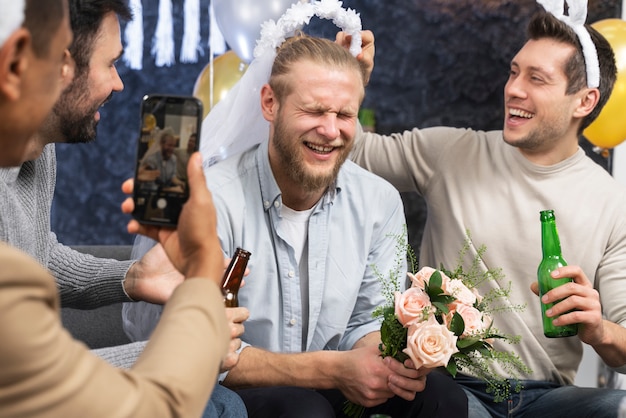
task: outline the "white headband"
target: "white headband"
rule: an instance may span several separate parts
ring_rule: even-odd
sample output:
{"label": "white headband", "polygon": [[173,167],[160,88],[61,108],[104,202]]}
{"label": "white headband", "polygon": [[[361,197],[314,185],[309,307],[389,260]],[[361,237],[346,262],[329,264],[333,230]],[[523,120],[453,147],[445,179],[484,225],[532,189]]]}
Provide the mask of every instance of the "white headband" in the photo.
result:
{"label": "white headband", "polygon": [[361,51],[361,21],[359,15],[352,9],[343,9],[341,0],[320,0],[309,3],[294,3],[278,21],[268,20],[262,24],[261,35],[254,50],[254,58],[242,77],[210,111],[202,123],[200,147],[205,166],[209,166],[227,157],[243,151],[267,138],[269,131],[269,124],[263,117],[260,106],[260,93],[262,86],[268,82],[277,49],[289,35],[309,22],[312,16],[328,19],[352,37],[350,51],[353,56],[357,56]]}
{"label": "white headband", "polygon": [[357,56],[361,51],[361,22],[358,14],[353,9],[342,9],[342,1],[332,0],[322,0],[311,3],[297,3],[292,5],[277,22],[270,20],[263,23],[261,27],[261,37],[257,42],[254,52],[254,57],[257,58],[266,53],[271,53],[286,40],[287,36],[292,35],[297,30],[309,22],[314,15],[325,19],[332,20],[335,25],[339,27],[345,32],[352,37],[350,51],[353,56]]}
{"label": "white headband", "polygon": [[3,10],[0,14],[0,48],[11,34],[20,27],[22,26],[24,20],[25,6],[25,0],[0,0],[0,10]]}
{"label": "white headband", "polygon": [[586,67],[587,81],[588,88],[595,88],[599,87],[600,74],[598,58],[596,48],[587,29],[584,26],[587,15],[587,0],[565,0],[568,6],[568,16],[564,15],[564,8],[563,0],[537,0],[537,2],[543,6],[546,11],[550,13],[573,29],[577,36],[580,42]]}

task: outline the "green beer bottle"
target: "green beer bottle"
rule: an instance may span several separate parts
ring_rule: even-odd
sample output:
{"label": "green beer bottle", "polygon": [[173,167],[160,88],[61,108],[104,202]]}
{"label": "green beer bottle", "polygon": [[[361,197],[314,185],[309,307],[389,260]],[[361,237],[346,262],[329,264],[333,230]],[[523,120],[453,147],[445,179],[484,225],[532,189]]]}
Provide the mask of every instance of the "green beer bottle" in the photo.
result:
{"label": "green beer bottle", "polygon": [[[557,268],[568,265],[561,255],[561,247],[556,225],[554,210],[545,210],[540,212],[543,257],[537,272],[540,297],[549,291],[559,286],[572,281],[572,278],[555,279],[551,277],[550,273]],[[552,323],[555,317],[550,318],[545,315],[546,310],[550,309],[555,303],[545,304],[541,302],[544,335],[550,338],[567,337],[576,335],[578,328],[577,324],[573,324],[565,326],[556,326]]]}

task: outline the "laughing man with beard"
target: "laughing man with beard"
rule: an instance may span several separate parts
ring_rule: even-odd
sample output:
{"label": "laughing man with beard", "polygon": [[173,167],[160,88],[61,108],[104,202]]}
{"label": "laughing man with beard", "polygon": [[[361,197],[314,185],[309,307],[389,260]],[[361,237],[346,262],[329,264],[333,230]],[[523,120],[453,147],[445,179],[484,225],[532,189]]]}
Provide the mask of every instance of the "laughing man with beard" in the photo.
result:
{"label": "laughing man with beard", "polygon": [[[357,163],[388,180],[402,192],[417,192],[427,204],[427,217],[420,248],[419,265],[457,265],[460,249],[470,231],[472,242],[464,260],[466,269],[483,244],[487,250],[480,258],[480,273],[497,266],[506,277],[504,281],[490,280],[476,287],[481,294],[509,287],[509,301],[502,307],[525,306],[497,322],[500,333],[522,337],[519,344],[494,343],[496,350],[514,352],[533,371],[522,376],[523,388],[497,403],[482,379],[458,373],[456,379],[468,395],[469,418],[497,417],[615,417],[626,392],[604,388],[581,388],[574,385],[585,344],[592,348],[608,367],[626,374],[626,282],[624,274],[626,270],[626,189],[601,167],[588,157],[579,145],[579,138],[600,113],[610,96],[617,74],[614,54],[607,40],[591,26],[570,27],[571,20],[540,10],[528,22],[526,42],[511,60],[509,75],[503,91],[504,105],[503,130],[485,131],[446,127],[417,128],[386,136],[362,132],[358,134],[351,157]],[[578,324],[578,335],[566,338],[548,338],[544,336],[538,294],[536,273],[542,250],[539,211],[552,208],[558,218],[558,230],[569,265],[552,271],[552,278],[572,278],[573,282],[542,294],[542,303],[555,303],[547,312],[557,326]],[[494,371],[511,378],[511,371],[497,366]],[[563,2],[554,2],[558,12],[563,13]]]}

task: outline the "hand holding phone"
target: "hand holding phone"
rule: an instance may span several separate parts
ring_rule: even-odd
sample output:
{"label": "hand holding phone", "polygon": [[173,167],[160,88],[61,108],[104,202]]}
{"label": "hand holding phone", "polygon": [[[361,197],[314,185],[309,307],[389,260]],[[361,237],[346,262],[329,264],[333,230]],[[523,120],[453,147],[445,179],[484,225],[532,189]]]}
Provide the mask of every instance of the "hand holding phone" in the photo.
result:
{"label": "hand holding phone", "polygon": [[[189,199],[180,214],[179,223],[175,229],[158,224],[140,223],[135,219],[130,220],[128,224],[128,232],[132,234],[139,234],[144,235],[160,243],[174,267],[186,277],[206,277],[220,285],[224,269],[224,260],[217,234],[217,217],[211,194],[207,188],[202,166],[202,156],[198,153],[194,153],[190,159],[188,170],[190,188]],[[122,204],[122,212],[131,213],[135,210],[134,199],[130,196]],[[134,186],[134,179],[128,179],[122,186],[122,191],[127,194],[133,194]]]}
{"label": "hand holding phone", "polygon": [[138,142],[135,166],[135,182],[133,196],[135,207],[133,215],[140,223],[170,226],[177,225],[180,212],[189,195],[189,190],[186,166],[192,153],[199,149],[199,142],[202,113],[202,103],[195,97],[155,94],[144,96],[141,106],[140,138]]}

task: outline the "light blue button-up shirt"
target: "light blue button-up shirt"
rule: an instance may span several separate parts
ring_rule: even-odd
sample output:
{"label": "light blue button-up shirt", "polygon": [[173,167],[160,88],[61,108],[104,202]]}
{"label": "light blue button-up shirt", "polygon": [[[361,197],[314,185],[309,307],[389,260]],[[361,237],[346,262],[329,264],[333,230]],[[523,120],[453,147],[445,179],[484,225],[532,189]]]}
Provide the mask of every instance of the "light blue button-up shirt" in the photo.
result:
{"label": "light blue button-up shirt", "polygon": [[[373,310],[385,301],[375,269],[386,274],[397,262],[395,237],[405,232],[404,210],[399,193],[387,182],[347,161],[341,169],[335,184],[329,188],[311,214],[308,227],[309,297],[307,351],[324,350],[349,350],[363,336],[380,328],[380,322],[372,317]],[[249,263],[250,273],[239,293],[239,304],[249,309],[250,317],[245,323],[244,343],[275,352],[301,352],[303,344],[303,321],[308,318],[302,307],[299,271],[294,250],[281,235],[281,194],[271,170],[268,157],[268,140],[257,146],[209,168],[205,172],[218,213],[218,232],[225,255],[229,258],[239,246],[252,253]]]}

